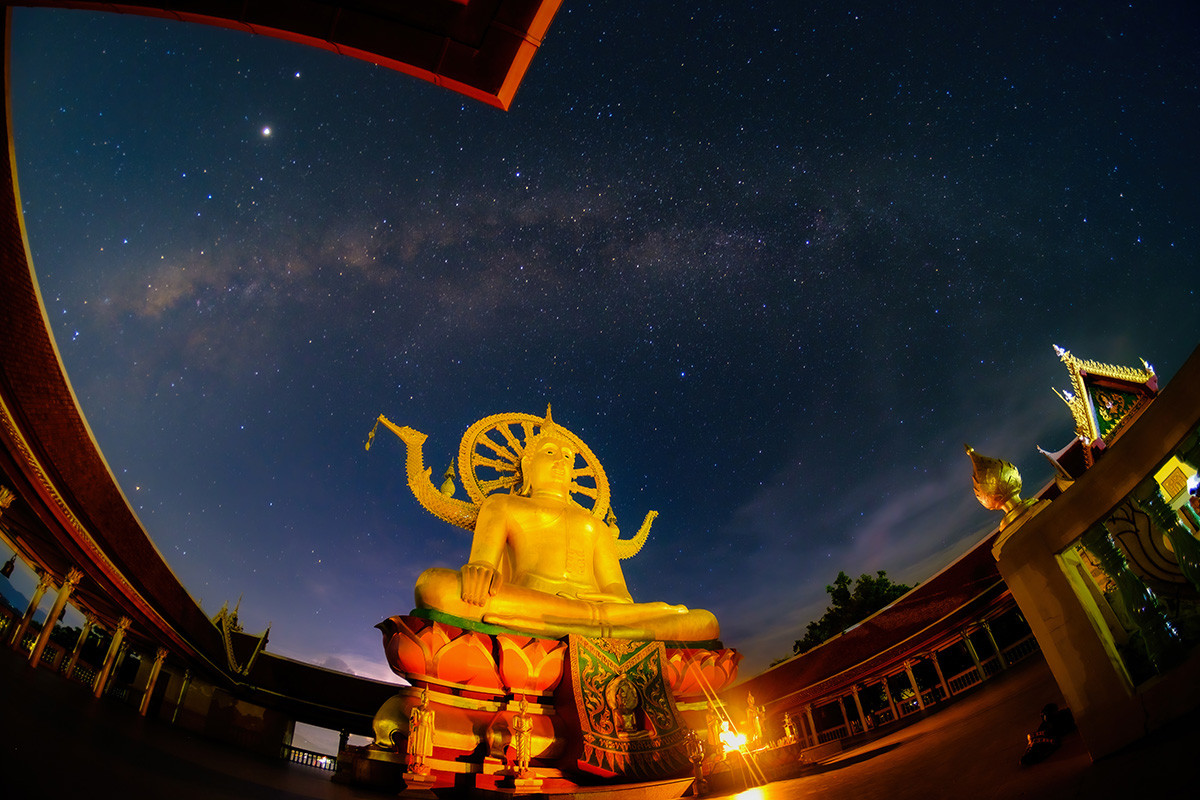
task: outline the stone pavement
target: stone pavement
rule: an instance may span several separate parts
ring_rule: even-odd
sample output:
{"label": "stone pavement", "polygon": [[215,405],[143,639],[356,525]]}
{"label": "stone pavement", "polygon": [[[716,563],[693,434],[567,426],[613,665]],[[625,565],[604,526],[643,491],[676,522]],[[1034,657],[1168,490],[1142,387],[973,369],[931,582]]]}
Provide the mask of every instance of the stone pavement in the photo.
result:
{"label": "stone pavement", "polygon": [[109,699],[95,700],[87,688],[46,670],[33,670],[20,655],[0,646],[0,796],[6,800],[41,800],[45,798],[124,798],[131,800],[344,800],[390,796],[331,783],[328,772],[258,756],[195,735],[165,723],[140,717],[135,710]]}
{"label": "stone pavement", "polygon": [[[1179,797],[1193,796],[1200,728],[1184,720],[1115,755],[1092,764],[1077,732],[1044,762],[1031,767],[1018,766],[1027,733],[1037,725],[1043,704],[1063,701],[1045,663],[1034,657],[940,712],[840,755],[813,774],[741,793],[744,800],[779,800],[812,796],[824,800],[909,800],[935,798],[1062,800],[1101,800],[1171,793]],[[134,710],[108,700],[94,700],[86,688],[44,670],[32,670],[19,655],[0,648],[0,797],[21,800],[50,797],[125,798],[187,800],[268,800],[343,800],[389,796],[332,783],[327,772],[257,757],[204,739],[158,721],[141,719]]]}
{"label": "stone pavement", "polygon": [[1093,763],[1078,732],[1065,737],[1059,749],[1037,765],[1021,766],[1018,761],[1026,746],[1025,736],[1039,725],[1041,708],[1048,703],[1066,706],[1044,660],[1034,655],[943,710],[821,764],[816,773],[740,793],[741,800],[779,800],[810,797],[825,800],[927,800],[937,798],[980,800],[1100,800],[1154,796],[1167,793],[1177,797],[1195,796],[1195,755],[1200,747],[1200,727],[1183,720],[1158,731],[1122,751]]}

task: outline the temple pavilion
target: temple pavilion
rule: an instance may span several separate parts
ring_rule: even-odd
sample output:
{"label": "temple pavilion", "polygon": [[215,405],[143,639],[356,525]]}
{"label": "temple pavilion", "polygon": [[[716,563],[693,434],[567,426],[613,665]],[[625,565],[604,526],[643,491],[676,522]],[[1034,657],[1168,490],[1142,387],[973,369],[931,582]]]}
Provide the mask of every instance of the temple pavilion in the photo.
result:
{"label": "temple pavilion", "polygon": [[1010,463],[974,455],[976,494],[986,506],[1005,513],[998,526],[953,563],[887,607],[843,633],[724,692],[734,717],[747,712],[748,696],[767,720],[765,746],[798,750],[798,759],[819,760],[863,737],[872,737],[909,717],[931,713],[1026,658],[1045,657],[1075,716],[1092,758],[1104,756],[1197,707],[1200,630],[1200,518],[1196,493],[1200,446],[1200,348],[1161,393],[1152,366],[1118,366],[1082,359],[1056,346],[1071,388],[1059,392],[1075,424],[1075,437],[1057,452],[1040,451],[1055,466],[1055,478],[1030,499],[1020,499],[1020,476]]}

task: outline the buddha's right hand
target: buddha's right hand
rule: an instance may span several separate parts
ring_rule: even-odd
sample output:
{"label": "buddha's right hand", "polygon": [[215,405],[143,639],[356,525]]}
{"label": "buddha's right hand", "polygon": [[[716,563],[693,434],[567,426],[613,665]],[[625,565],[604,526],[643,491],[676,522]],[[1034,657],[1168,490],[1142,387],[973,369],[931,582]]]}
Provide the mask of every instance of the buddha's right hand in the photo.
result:
{"label": "buddha's right hand", "polygon": [[462,586],[462,600],[470,605],[481,606],[485,605],[489,598],[498,592],[502,583],[502,577],[496,569],[485,563],[464,565],[460,571]]}

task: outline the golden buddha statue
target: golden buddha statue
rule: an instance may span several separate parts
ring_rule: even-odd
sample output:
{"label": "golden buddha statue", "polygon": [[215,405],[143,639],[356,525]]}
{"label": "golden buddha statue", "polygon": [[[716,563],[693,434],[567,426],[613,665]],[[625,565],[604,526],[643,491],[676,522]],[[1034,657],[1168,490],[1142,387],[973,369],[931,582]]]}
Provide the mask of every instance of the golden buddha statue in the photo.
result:
{"label": "golden buddha statue", "polygon": [[[589,449],[574,435],[554,423],[548,409],[544,420],[530,415],[499,415],[476,422],[464,437],[458,460],[461,477],[473,503],[454,499],[432,486],[420,452],[425,436],[379,418],[408,444],[408,482],[418,500],[435,515],[474,532],[469,561],[460,569],[430,568],[421,574],[415,586],[416,608],[529,633],[557,637],[572,633],[593,637],[690,642],[711,641],[719,636],[719,624],[710,612],[662,602],[634,603],[618,562],[640,550],[655,514],[651,511],[636,538],[622,541],[614,525],[606,521],[608,485],[601,466]],[[576,493],[595,501],[590,511],[574,499]],[[499,476],[488,480],[483,474],[489,470]]]}

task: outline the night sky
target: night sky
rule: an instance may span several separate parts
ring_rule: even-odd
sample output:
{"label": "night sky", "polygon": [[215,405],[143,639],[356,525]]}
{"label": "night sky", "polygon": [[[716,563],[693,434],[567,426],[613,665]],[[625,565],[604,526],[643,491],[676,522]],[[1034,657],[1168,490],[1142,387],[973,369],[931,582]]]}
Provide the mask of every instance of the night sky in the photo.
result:
{"label": "night sky", "polygon": [[1199,16],[1195,3],[897,3],[814,9],[794,3],[565,2],[508,113],[351,58],[238,32],[112,14],[20,9],[13,11],[11,92],[21,197],[42,295],[71,382],[108,463],[163,556],[209,615],[241,598],[241,622],[253,633],[272,623],[269,651],[370,676],[388,675],[375,622],[413,608],[412,585],[423,568],[464,564],[471,536],[428,515],[406,489],[401,442],[382,428],[369,453],[363,447],[377,414],[423,431],[437,480],[469,424],[491,413],[545,411],[588,443],[607,469],[620,526],[629,537],[649,509],[661,512],[642,554],[622,563],[634,597],[712,609],[749,676],[784,654],[828,603],[824,588],[838,573],[885,571],[898,582],[925,581],[999,521],[974,501],[963,443],[1018,464],[1031,492],[1051,476],[1035,445],[1057,450],[1073,435],[1069,411],[1050,389],[1069,386],[1052,344],[1109,364],[1152,363],[1165,384],[1200,340]]}

